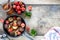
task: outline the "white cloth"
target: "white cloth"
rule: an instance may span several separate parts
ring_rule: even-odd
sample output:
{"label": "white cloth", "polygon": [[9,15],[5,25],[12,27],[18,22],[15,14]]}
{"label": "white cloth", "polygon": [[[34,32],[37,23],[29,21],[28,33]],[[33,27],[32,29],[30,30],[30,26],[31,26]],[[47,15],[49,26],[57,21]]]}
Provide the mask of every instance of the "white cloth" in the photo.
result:
{"label": "white cloth", "polygon": [[[60,27],[54,27],[50,29],[45,35],[45,36],[47,40],[60,40],[60,35],[59,34],[60,33]],[[57,30],[56,32],[55,30]],[[54,30],[54,29],[56,29]],[[57,31],[59,31],[57,32]]]}

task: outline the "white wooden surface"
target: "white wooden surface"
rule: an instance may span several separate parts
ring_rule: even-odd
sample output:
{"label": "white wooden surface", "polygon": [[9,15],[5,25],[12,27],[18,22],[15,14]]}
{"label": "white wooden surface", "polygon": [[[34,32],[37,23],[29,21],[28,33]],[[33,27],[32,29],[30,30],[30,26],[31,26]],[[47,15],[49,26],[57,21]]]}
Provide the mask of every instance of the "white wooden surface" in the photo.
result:
{"label": "white wooden surface", "polygon": [[[60,0],[20,0],[27,4],[60,4]],[[0,3],[7,1],[8,0],[0,0]],[[12,1],[14,0],[10,0]]]}
{"label": "white wooden surface", "polygon": [[[42,33],[45,34],[47,32],[47,30],[49,30],[50,27],[52,27],[52,26],[60,26],[59,20],[58,17],[60,18],[60,14],[59,13],[60,13],[60,10],[59,10],[60,9],[60,6],[56,6],[56,8],[59,8],[54,10],[53,9],[49,10],[50,9],[50,6],[41,6],[41,7],[40,6],[37,6],[37,7],[33,7],[33,9],[32,9],[32,16],[30,20],[25,19],[29,22],[25,24],[29,24],[29,25],[31,28],[35,27],[36,28],[37,27],[38,28],[38,22],[40,18],[42,18],[42,20],[40,20],[46,22],[46,23],[50,23],[45,25],[45,26],[42,27],[40,30],[40,31],[38,31],[38,33]],[[22,0],[23,2],[27,4],[40,4],[41,3],[41,4],[44,4],[45,3],[45,4],[58,4],[59,2],[58,0],[57,1],[56,0],[54,0],[53,1],[51,0],[49,1],[49,0]],[[5,3],[7,0],[0,0],[0,4],[2,4]],[[51,13],[52,14],[52,16],[49,16],[49,13]],[[0,28],[2,28],[3,26],[1,23]],[[56,22],[55,19],[52,19],[52,18],[56,18]],[[46,28],[48,29],[46,30]],[[58,10],[56,11],[56,10]],[[46,14],[48,14],[46,15]],[[32,22],[32,21],[34,21]],[[42,29],[42,31],[41,30]],[[41,38],[41,36],[40,37]],[[54,8],[54,7],[53,7]],[[52,10],[52,11],[51,10]],[[43,17],[43,18],[42,17]],[[40,25],[40,24],[39,24]],[[49,27],[49,28],[48,28]],[[45,31],[44,30],[45,30]],[[44,32],[43,31],[44,31]],[[36,37],[37,38],[37,37]],[[16,40],[17,40],[17,39]],[[38,40],[38,39],[37,39]]]}

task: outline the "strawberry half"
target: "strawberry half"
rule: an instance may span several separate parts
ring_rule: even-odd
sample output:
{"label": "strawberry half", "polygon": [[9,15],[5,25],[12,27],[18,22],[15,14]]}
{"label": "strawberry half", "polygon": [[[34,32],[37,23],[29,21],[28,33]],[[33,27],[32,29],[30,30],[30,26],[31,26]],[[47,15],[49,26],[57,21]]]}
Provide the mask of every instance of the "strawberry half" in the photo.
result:
{"label": "strawberry half", "polygon": [[21,27],[25,27],[25,24],[23,23],[21,23]]}
{"label": "strawberry half", "polygon": [[22,34],[20,33],[22,32],[17,32],[18,35]]}
{"label": "strawberry half", "polygon": [[7,31],[12,32],[13,29],[11,28]]}
{"label": "strawberry half", "polygon": [[13,23],[13,26],[17,26],[17,23]]}
{"label": "strawberry half", "polygon": [[10,21],[6,20],[6,24],[10,23],[8,22]]}

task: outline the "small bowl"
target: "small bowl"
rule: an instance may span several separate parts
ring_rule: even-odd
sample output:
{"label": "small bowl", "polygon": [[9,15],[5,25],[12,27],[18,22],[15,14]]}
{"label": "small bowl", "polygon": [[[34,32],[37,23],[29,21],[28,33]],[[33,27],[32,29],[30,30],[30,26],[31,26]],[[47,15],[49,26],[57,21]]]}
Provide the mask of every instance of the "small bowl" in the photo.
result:
{"label": "small bowl", "polygon": [[[24,2],[21,3],[24,5],[25,11],[22,11],[21,9],[21,14],[20,15],[26,11],[26,6]],[[18,14],[16,10],[16,9],[13,8],[13,9],[16,13],[14,14]],[[13,1],[12,3],[12,6],[15,5]],[[19,2],[21,1],[16,1]],[[20,5],[19,4],[19,6],[20,6]]]}

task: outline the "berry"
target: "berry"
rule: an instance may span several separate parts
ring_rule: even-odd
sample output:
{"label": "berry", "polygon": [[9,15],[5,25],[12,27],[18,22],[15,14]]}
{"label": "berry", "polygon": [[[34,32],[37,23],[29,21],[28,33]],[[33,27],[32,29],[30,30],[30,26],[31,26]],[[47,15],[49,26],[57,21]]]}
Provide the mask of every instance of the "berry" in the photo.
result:
{"label": "berry", "polygon": [[21,6],[24,7],[24,5]]}
{"label": "berry", "polygon": [[13,26],[17,26],[16,22],[15,24],[14,22]]}
{"label": "berry", "polygon": [[29,33],[30,30],[30,27],[26,27],[26,29]]}
{"label": "berry", "polygon": [[2,19],[0,19],[0,23],[1,21],[3,24],[4,20]]}
{"label": "berry", "polygon": [[23,23],[20,25],[23,27],[25,27],[25,24]]}
{"label": "berry", "polygon": [[12,32],[13,29],[11,28],[7,31]]}
{"label": "berry", "polygon": [[21,14],[21,11],[18,11],[18,14]]}
{"label": "berry", "polygon": [[13,5],[13,8],[16,8],[16,5]]}
{"label": "berry", "polygon": [[22,32],[18,32],[18,35],[22,34],[20,33]]}
{"label": "berry", "polygon": [[6,20],[6,24],[10,23],[8,22],[10,21]]}
{"label": "berry", "polygon": [[28,10],[31,11],[32,10],[32,6],[28,6]]}
{"label": "berry", "polygon": [[16,18],[16,16],[14,16],[14,21]]}
{"label": "berry", "polygon": [[20,9],[22,8],[16,9],[17,11],[17,12],[22,10]]}
{"label": "berry", "polygon": [[26,8],[22,7],[22,11],[25,11],[25,9]]}
{"label": "berry", "polygon": [[16,5],[20,4],[18,2],[14,2],[15,6]]}
{"label": "berry", "polygon": [[20,9],[20,6],[17,6],[17,10]]}

